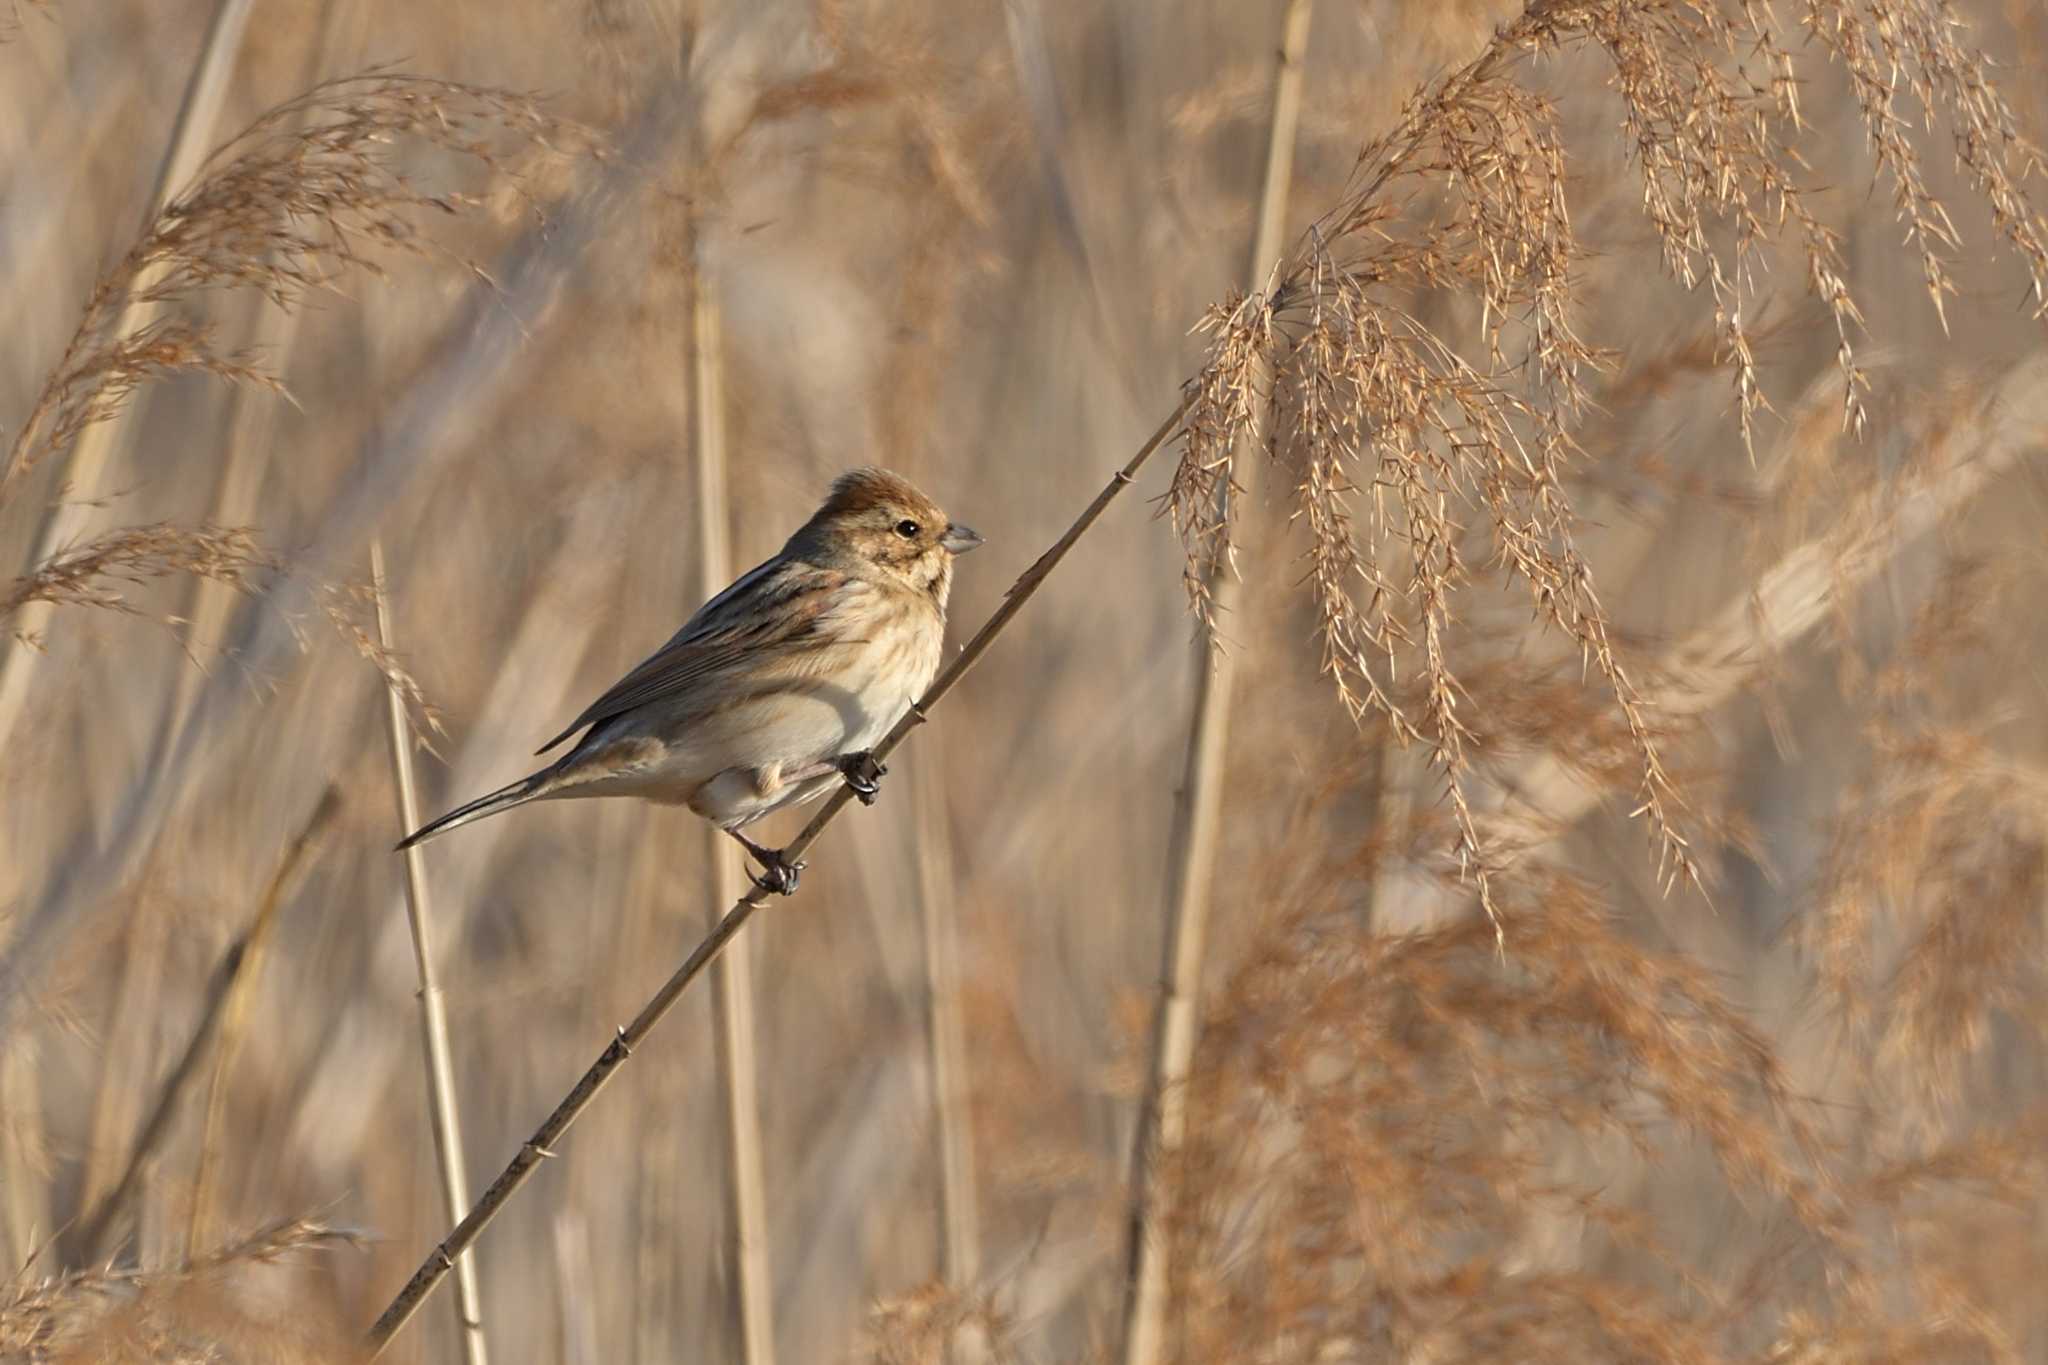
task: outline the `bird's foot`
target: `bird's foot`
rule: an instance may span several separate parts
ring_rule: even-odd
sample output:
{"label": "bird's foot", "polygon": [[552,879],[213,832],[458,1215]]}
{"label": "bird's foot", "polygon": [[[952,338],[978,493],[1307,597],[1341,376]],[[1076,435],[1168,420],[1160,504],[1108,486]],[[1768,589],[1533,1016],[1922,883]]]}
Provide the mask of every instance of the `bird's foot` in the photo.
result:
{"label": "bird's foot", "polygon": [[857,798],[865,806],[872,806],[878,797],[879,779],[888,772],[887,767],[878,762],[871,752],[865,750],[840,756],[836,761],[836,766]]}
{"label": "bird's foot", "polygon": [[800,874],[807,864],[801,860],[793,862],[786,859],[779,850],[763,850],[755,855],[762,865],[762,871],[757,874],[750,871],[749,876],[755,885],[768,892],[787,897],[795,894],[799,886]]}
{"label": "bird's foot", "polygon": [[772,894],[791,896],[797,891],[801,872],[807,864],[803,860],[791,861],[779,850],[767,848],[733,830],[727,830],[763,868],[758,875],[750,870],[748,874],[754,885]]}

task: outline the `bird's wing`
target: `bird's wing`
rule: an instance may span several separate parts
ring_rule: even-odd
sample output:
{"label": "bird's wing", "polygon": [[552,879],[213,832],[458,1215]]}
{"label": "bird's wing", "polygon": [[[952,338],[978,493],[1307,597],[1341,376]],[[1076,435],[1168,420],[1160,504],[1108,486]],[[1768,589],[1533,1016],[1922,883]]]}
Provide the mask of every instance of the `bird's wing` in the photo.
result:
{"label": "bird's wing", "polygon": [[845,573],[797,562],[772,560],[753,569],[699,610],[666,645],[625,675],[536,753],[545,753],[580,730],[645,705],[703,688],[723,674],[757,669],[832,640],[828,620],[853,583]]}

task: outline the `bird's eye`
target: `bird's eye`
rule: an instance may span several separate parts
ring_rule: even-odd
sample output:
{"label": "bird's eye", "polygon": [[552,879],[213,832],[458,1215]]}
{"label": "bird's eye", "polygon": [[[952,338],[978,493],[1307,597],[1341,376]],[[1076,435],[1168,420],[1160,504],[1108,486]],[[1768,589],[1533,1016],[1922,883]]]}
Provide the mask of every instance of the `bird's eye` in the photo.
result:
{"label": "bird's eye", "polygon": [[895,529],[896,533],[906,539],[915,539],[919,533],[921,528],[915,520],[904,519],[896,524]]}

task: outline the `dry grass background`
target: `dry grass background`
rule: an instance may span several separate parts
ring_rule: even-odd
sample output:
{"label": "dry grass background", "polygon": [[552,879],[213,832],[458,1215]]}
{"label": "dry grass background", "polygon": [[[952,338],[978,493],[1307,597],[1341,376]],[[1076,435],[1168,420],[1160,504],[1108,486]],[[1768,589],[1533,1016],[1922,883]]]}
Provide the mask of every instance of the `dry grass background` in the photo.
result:
{"label": "dry grass background", "polygon": [[[2046,1360],[2048,731],[2042,720],[2044,379],[2038,223],[1983,165],[2029,170],[1976,81],[1988,50],[2023,133],[2048,135],[2048,16],[2031,1],[1781,6],[1783,62],[1746,28],[1762,11],[1661,4],[1322,4],[1310,44],[1288,237],[1318,222],[1279,309],[1233,309],[1259,186],[1277,4],[1038,5],[254,5],[212,143],[322,82],[380,68],[371,85],[330,87],[157,238],[165,312],[114,369],[141,378],[80,540],[29,576],[98,335],[71,349],[96,283],[131,252],[212,3],[25,5],[0,49],[0,306],[6,313],[0,603],[53,602],[8,729],[0,846],[1,1360],[338,1360],[445,1227],[428,1117],[384,722],[393,681],[423,736],[422,799],[433,808],[494,781],[701,600],[690,412],[693,271],[722,318],[734,561],[770,554],[834,471],[869,460],[903,469],[990,538],[956,589],[961,638],[1200,375],[1195,440],[1140,479],[1213,554],[1208,474],[1261,404],[1234,398],[1270,362],[1291,405],[1233,537],[1246,588],[1220,629],[1240,654],[1203,1022],[1170,1189],[1168,1355],[1184,1360]],[[1023,1361],[1115,1355],[1130,1171],[1194,671],[1181,544],[1133,498],[1119,505],[898,760],[896,783],[819,845],[802,896],[749,925],[776,1354],[786,1361],[935,1361],[958,1327]],[[673,812],[594,802],[513,814],[429,850],[441,974],[472,1183],[484,1181],[702,932],[709,879],[696,826]],[[738,1354],[709,996],[691,996],[476,1247],[487,1334],[499,1361],[727,1359]],[[945,1285],[925,957],[930,905],[952,917],[979,1213],[975,1284]],[[457,1324],[437,1298],[390,1358],[453,1359]],[[370,537],[383,540],[398,656],[378,650],[367,586]],[[1961,91],[1965,137],[1919,112]],[[1380,596],[1341,557],[1375,543]],[[1896,74],[1897,117],[1865,118]]]}

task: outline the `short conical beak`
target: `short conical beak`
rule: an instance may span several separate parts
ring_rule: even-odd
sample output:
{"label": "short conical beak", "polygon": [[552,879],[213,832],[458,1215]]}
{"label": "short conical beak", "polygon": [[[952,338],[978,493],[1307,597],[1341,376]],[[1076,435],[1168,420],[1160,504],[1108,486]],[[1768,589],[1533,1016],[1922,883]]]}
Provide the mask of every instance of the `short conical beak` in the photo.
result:
{"label": "short conical beak", "polygon": [[956,523],[950,523],[939,543],[941,547],[956,555],[968,552],[983,544],[985,539],[972,528]]}

